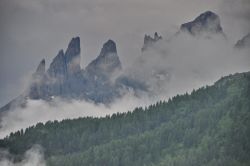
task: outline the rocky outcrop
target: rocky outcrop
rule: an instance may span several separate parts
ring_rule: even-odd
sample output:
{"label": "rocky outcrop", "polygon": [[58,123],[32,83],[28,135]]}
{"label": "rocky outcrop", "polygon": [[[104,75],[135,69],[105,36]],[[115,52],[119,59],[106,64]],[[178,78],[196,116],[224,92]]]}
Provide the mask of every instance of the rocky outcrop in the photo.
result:
{"label": "rocky outcrop", "polygon": [[26,94],[22,96],[32,99],[37,99],[50,100],[52,97],[57,96],[63,98],[78,99],[82,99],[91,100],[98,103],[100,102],[103,103],[111,102],[114,98],[120,96],[119,92],[120,84],[119,87],[113,79],[116,79],[114,75],[122,69],[122,65],[118,56],[115,42],[109,39],[103,46],[99,55],[96,59],[91,62],[85,69],[81,69],[80,64],[80,38],[76,37],[71,40],[65,53],[61,49],[55,58],[54,58],[47,71],[45,69],[45,60],[43,59],[40,63],[35,73],[33,74],[31,82]]}
{"label": "rocky outcrop", "polygon": [[221,33],[222,35],[223,31],[223,30],[220,23],[220,19],[218,15],[210,11],[207,11],[201,14],[196,18],[192,21],[187,23],[182,24],[180,28],[181,31],[183,32],[187,32],[191,34],[192,35],[199,35],[203,33],[216,34]]}
{"label": "rocky outcrop", "polygon": [[122,69],[122,66],[120,60],[118,56],[115,42],[111,40],[108,40],[103,46],[100,53],[98,57],[89,64],[86,68],[86,72],[91,76],[97,76],[102,75],[107,77],[111,77],[113,73]]}
{"label": "rocky outcrop", "polygon": [[41,75],[45,74],[45,59],[43,59],[39,64],[35,73],[36,74]]}
{"label": "rocky outcrop", "polygon": [[81,70],[80,63],[80,38],[78,37],[76,37],[71,40],[65,53],[65,61],[67,68],[67,73],[69,74],[73,74],[79,72]]}
{"label": "rocky outcrop", "polygon": [[250,48],[250,32],[248,35],[244,36],[241,40],[237,41],[237,44],[236,42],[235,47],[240,49],[243,48]]}
{"label": "rocky outcrop", "polygon": [[100,53],[98,57],[91,62],[86,68],[84,72],[84,76],[87,80],[85,85],[87,86],[86,92],[87,96],[92,100],[98,102],[108,102],[112,101],[116,97],[120,96],[119,89],[118,85],[115,82],[117,72],[118,73],[121,71],[122,67],[117,51],[115,42],[112,40],[108,40],[103,46]]}
{"label": "rocky outcrop", "polygon": [[[27,96],[32,99],[45,99],[45,95],[46,96],[48,95],[46,86],[45,85],[47,78],[45,68],[45,59],[43,59],[39,64],[37,68],[36,72],[34,72],[31,78],[29,87],[28,88],[25,92],[29,94]],[[21,95],[24,96],[24,95],[25,94]]]}
{"label": "rocky outcrop", "polygon": [[149,35],[145,35],[144,37],[144,41],[142,49],[142,52],[147,50],[148,48],[152,48],[155,44],[156,43],[160,40],[162,40],[162,37],[157,34],[159,33],[155,32],[154,37],[152,37]]}
{"label": "rocky outcrop", "polygon": [[56,79],[62,78],[66,75],[67,71],[67,67],[64,54],[63,50],[60,50],[57,55],[53,60],[47,72],[48,72],[49,76],[53,77],[54,78],[58,78]]}
{"label": "rocky outcrop", "polygon": [[53,60],[48,70],[48,73],[53,77],[60,77],[68,75],[71,75],[80,71],[81,70],[80,63],[80,39],[81,38],[77,37],[71,40],[65,53],[65,55],[63,51],[64,50],[60,50],[58,54]]}

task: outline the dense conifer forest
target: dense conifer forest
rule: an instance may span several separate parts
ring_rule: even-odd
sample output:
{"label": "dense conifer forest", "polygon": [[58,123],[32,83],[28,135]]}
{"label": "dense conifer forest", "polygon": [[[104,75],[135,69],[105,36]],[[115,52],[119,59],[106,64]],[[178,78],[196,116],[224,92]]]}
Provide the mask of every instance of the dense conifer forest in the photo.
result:
{"label": "dense conifer forest", "polygon": [[205,166],[250,166],[250,72],[227,76],[222,78],[213,85],[204,87],[194,91],[190,94],[178,95],[166,101],[160,101],[153,105],[143,108],[137,108],[131,112],[114,114],[103,118],[96,118],[88,117],[71,120],[55,121],[50,121],[44,124],[40,123],[34,126],[28,128],[11,134],[0,141],[0,148],[6,148],[14,155],[17,161],[21,159],[23,154],[34,145],[40,145],[44,150],[45,158],[48,166],[139,166],[196,166],[200,165]]}

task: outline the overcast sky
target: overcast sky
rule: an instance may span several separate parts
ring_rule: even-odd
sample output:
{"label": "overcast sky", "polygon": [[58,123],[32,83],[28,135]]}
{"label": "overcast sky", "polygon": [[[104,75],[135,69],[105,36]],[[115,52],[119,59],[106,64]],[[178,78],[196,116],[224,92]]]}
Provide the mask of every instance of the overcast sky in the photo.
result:
{"label": "overcast sky", "polygon": [[215,12],[220,16],[223,28],[228,37],[229,41],[233,43],[249,32],[249,15],[250,9],[249,4],[249,0],[239,0],[236,2],[232,0],[70,0],[1,0],[0,3],[0,85],[0,106],[2,106],[22,92],[27,78],[36,68],[41,59],[45,58],[47,67],[60,49],[65,50],[70,39],[75,36],[80,36],[81,40],[82,60],[82,67],[84,67],[99,54],[102,44],[110,38],[116,41],[119,55],[124,66],[130,64],[140,53],[145,33],[152,35],[155,31],[166,37],[176,32],[181,24],[193,19],[201,13],[207,10],[211,10]]}

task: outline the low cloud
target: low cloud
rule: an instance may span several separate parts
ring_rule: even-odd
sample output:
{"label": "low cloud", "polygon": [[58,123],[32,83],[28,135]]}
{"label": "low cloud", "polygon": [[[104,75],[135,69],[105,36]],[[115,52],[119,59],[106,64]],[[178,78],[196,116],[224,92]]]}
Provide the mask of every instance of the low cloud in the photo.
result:
{"label": "low cloud", "polygon": [[132,92],[126,94],[122,99],[118,99],[111,104],[107,106],[102,104],[94,104],[94,103],[81,100],[74,100],[68,101],[56,98],[50,103],[40,100],[28,100],[26,108],[19,108],[15,110],[10,111],[2,118],[1,122],[0,135],[0,139],[6,136],[12,132],[22,129],[24,129],[39,122],[44,122],[56,120],[70,119],[74,118],[83,117],[104,117],[104,116],[119,112],[123,112],[132,111],[136,107],[141,106],[143,107],[153,103],[151,102],[156,102],[160,98],[150,99],[145,96],[140,97],[135,97]]}
{"label": "low cloud", "polygon": [[239,50],[235,49],[233,43],[229,42],[225,37],[216,35],[209,38],[205,38],[201,36],[194,37],[186,33],[182,33],[170,39],[166,39],[155,44],[155,47],[143,53],[132,65],[127,68],[126,74],[135,79],[138,79],[148,85],[152,93],[156,95],[163,95],[172,96],[181,93],[189,92],[193,89],[195,89],[205,85],[210,85],[223,76],[238,72],[242,72],[250,70],[250,61],[249,50]]}
{"label": "low cloud", "polygon": [[8,152],[4,151],[0,151],[0,165],[3,166],[46,166],[46,163],[44,159],[42,148],[39,146],[33,146],[32,148],[26,151],[22,160],[18,162],[14,162],[12,156]]}

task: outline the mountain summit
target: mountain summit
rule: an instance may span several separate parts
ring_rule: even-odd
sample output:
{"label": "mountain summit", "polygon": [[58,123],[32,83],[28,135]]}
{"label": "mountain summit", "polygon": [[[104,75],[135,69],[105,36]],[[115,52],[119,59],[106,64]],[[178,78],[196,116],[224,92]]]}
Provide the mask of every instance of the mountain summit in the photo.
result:
{"label": "mountain summit", "polygon": [[196,18],[192,21],[187,23],[182,24],[180,28],[182,32],[183,31],[188,32],[193,35],[198,35],[204,32],[206,33],[210,33],[214,34],[219,33],[223,33],[223,30],[220,24],[220,19],[218,15],[210,11],[207,11],[201,14]]}
{"label": "mountain summit", "polygon": [[80,38],[78,37],[74,37],[76,38],[72,38],[64,55],[63,50],[60,50],[57,55],[53,60],[49,67],[48,72],[52,77],[61,77],[67,75],[73,74],[80,71],[81,70],[80,63]]}
{"label": "mountain summit", "polygon": [[87,70],[88,74],[93,76],[103,74],[111,76],[113,73],[114,72],[120,70],[122,67],[120,60],[118,56],[115,42],[112,40],[108,40],[103,46],[100,53],[98,57],[94,60],[86,67],[86,72]]}
{"label": "mountain summit", "polygon": [[81,67],[80,66],[80,38],[78,37],[74,37],[76,38],[72,38],[72,40],[71,40],[65,53],[65,60],[67,67],[68,74],[72,74],[80,71]]}
{"label": "mountain summit", "polygon": [[101,52],[99,56],[105,56],[109,54],[113,54],[111,53],[117,54],[116,44],[113,40],[109,39],[106,43],[105,42],[102,48]]}
{"label": "mountain summit", "polygon": [[107,103],[112,101],[116,97],[120,96],[120,91],[123,86],[116,82],[116,77],[114,77],[115,73],[119,72],[122,68],[121,62],[118,56],[116,47],[116,43],[111,39],[104,43],[100,53],[95,60],[92,61],[85,69],[81,69],[80,62],[80,55],[81,51],[80,44],[80,37],[73,37],[69,43],[66,51],[60,50],[57,55],[53,60],[50,65],[46,72],[45,65],[45,60],[43,59],[39,64],[36,70],[31,78],[30,84],[26,90],[21,96],[14,100],[9,103],[0,110],[0,112],[5,111],[11,107],[15,102],[15,106],[25,105],[27,99],[37,99],[50,100],[55,97],[65,98],[70,99],[81,99],[90,100],[94,102],[101,103]]}
{"label": "mountain summit", "polygon": [[36,74],[41,75],[45,73],[45,59],[42,59],[42,60],[39,64],[35,73]]}
{"label": "mountain summit", "polygon": [[144,37],[144,41],[142,49],[142,52],[147,50],[148,48],[152,48],[155,44],[156,43],[160,40],[162,40],[162,36],[159,36],[157,32],[155,32],[154,37],[150,37],[152,36],[146,34]]}
{"label": "mountain summit", "polygon": [[65,76],[67,71],[67,67],[65,66],[67,66],[65,60],[65,56],[63,50],[60,50],[57,55],[53,60],[49,67],[48,71],[47,71],[50,76],[53,77],[57,78]]}

